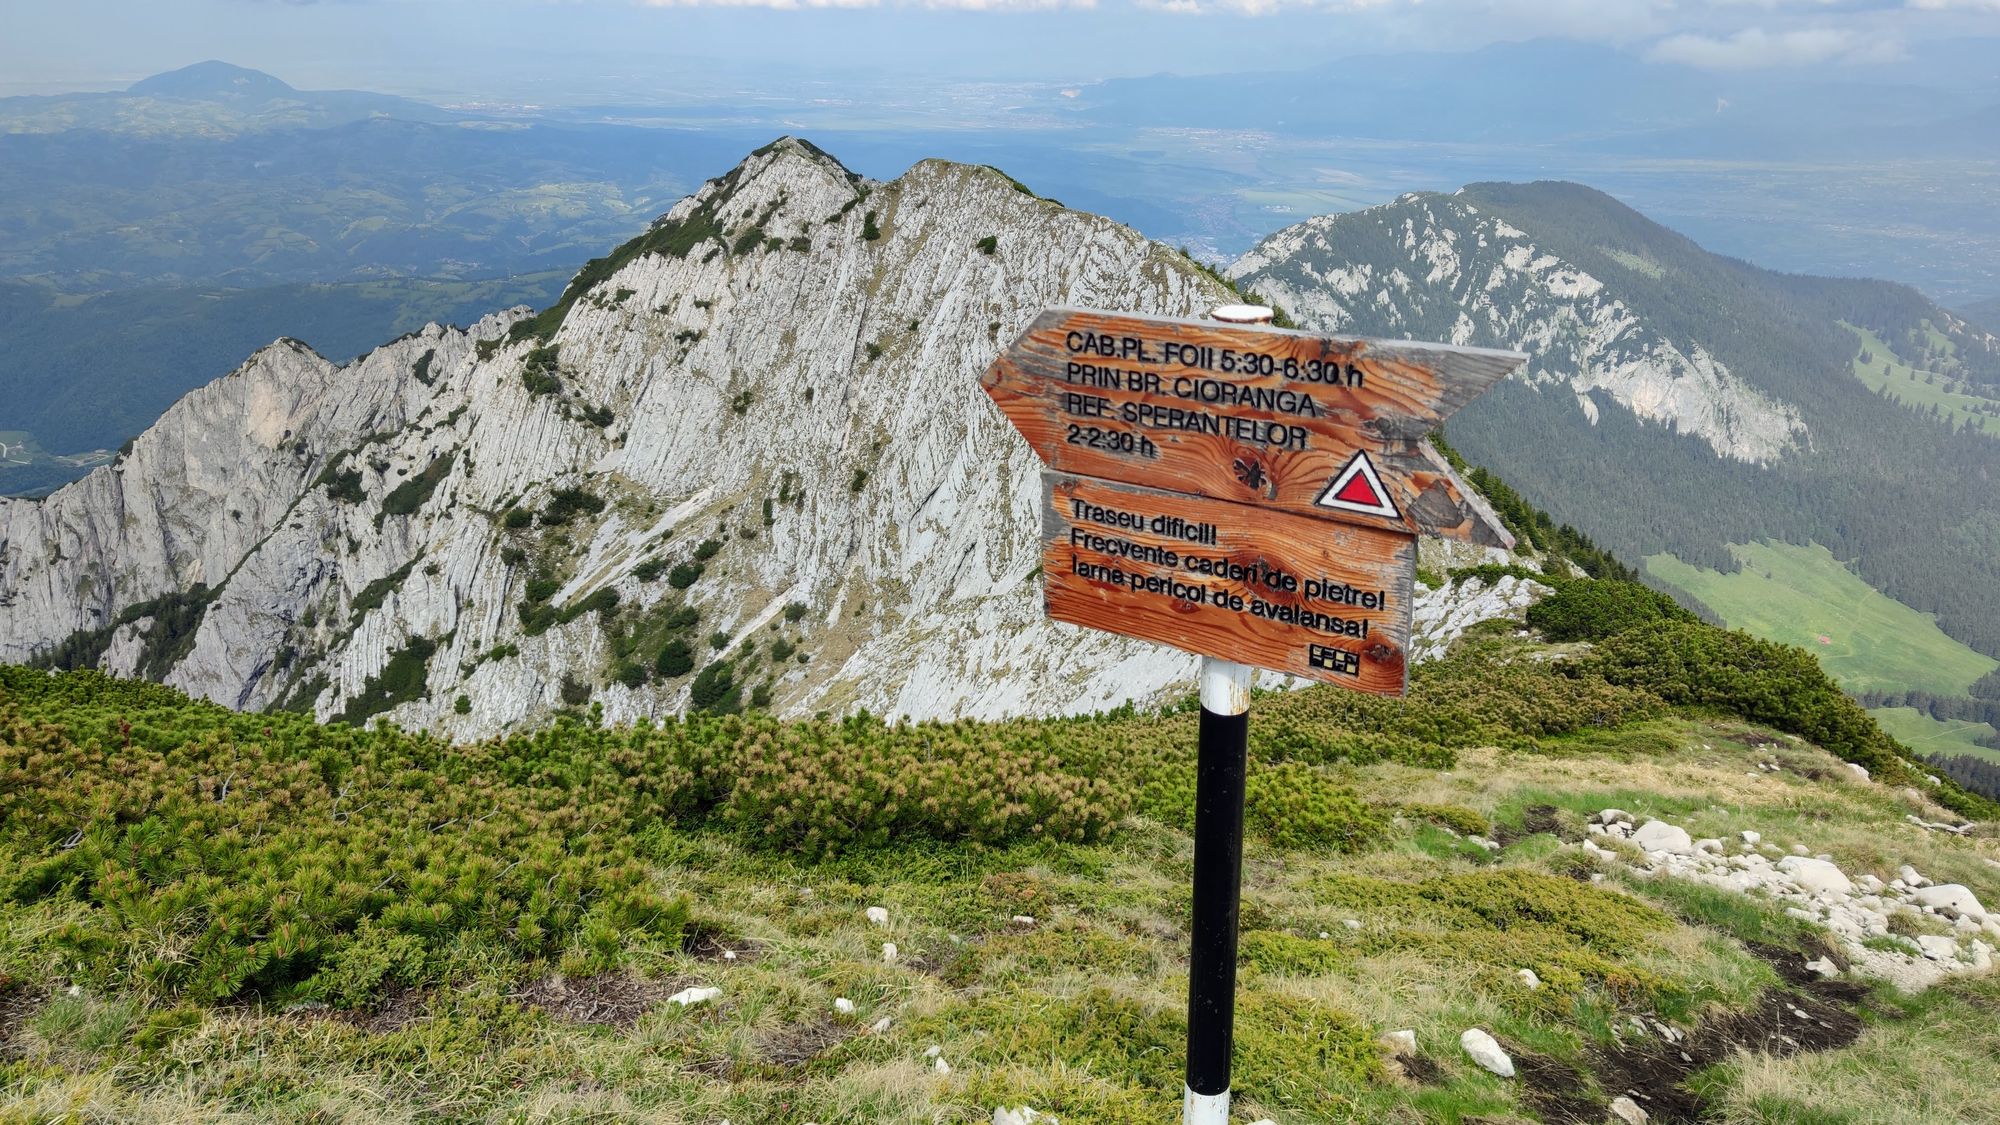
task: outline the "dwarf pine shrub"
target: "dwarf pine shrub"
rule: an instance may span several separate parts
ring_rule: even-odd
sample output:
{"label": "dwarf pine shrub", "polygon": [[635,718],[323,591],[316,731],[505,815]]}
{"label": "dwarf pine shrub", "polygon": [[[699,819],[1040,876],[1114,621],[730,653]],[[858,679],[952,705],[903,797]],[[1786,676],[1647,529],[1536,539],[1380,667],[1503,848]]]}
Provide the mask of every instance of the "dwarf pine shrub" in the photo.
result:
{"label": "dwarf pine shrub", "polygon": [[495,947],[527,962],[562,956],[593,922],[610,925],[622,942],[677,946],[686,908],[653,892],[633,841],[658,828],[660,812],[569,722],[541,737],[456,746],[428,736],[315,723],[290,713],[236,714],[153,685],[125,683],[92,672],[52,676],[22,668],[0,668],[0,856],[0,900],[21,904],[53,900],[73,905],[52,941],[73,978],[93,989],[126,989],[213,1002],[253,989],[267,998],[356,1002],[386,979],[410,984],[444,978],[470,950]]}

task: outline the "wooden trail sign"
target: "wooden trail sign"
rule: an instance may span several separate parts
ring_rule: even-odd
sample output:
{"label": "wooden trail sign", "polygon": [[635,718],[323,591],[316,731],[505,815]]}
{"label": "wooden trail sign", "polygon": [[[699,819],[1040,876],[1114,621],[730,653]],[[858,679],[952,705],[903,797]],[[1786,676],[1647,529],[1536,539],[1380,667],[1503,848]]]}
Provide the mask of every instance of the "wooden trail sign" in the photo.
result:
{"label": "wooden trail sign", "polygon": [[1413,536],[1274,511],[1258,511],[1225,501],[1046,471],[1043,475],[1044,575],[1047,611],[1057,620],[1145,639],[1205,655],[1391,695],[1402,693],[1411,620],[1410,596],[1416,554]]}
{"label": "wooden trail sign", "polygon": [[1501,522],[1424,439],[1435,426],[1527,358],[1512,352],[1315,335],[1266,327],[1073,309],[1046,310],[987,370],[981,385],[1043,460],[1044,577],[1047,612],[1057,620],[1150,640],[1207,656],[1384,694],[1402,694],[1405,682],[1417,533],[1437,534],[1511,547]]}
{"label": "wooden trail sign", "polygon": [[1049,467],[1059,471],[1409,533],[1450,536],[1488,545],[1511,546],[1513,542],[1493,513],[1423,438],[1442,421],[1527,359],[1517,352],[1326,336],[1287,330],[1071,308],[1045,310],[987,370],[981,385]]}

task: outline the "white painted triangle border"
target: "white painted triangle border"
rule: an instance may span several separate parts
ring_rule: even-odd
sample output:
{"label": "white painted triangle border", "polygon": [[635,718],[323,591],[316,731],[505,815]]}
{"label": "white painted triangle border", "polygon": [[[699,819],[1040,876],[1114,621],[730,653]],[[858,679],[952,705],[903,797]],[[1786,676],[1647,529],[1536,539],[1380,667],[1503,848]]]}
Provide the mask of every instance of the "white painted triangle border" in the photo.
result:
{"label": "white painted triangle border", "polygon": [[[1314,502],[1316,506],[1337,510],[1384,517],[1401,520],[1401,514],[1365,451],[1357,451],[1347,464],[1322,491]],[[1373,505],[1338,499],[1337,495],[1357,476],[1363,477],[1382,503]]]}

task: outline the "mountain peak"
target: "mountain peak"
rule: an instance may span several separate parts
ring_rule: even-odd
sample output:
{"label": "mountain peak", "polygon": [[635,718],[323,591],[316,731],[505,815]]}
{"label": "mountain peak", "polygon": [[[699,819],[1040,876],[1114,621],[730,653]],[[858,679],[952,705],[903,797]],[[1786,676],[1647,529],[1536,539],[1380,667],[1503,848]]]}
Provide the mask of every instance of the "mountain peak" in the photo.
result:
{"label": "mountain peak", "polygon": [[208,99],[235,98],[267,100],[297,93],[290,85],[267,73],[216,60],[209,60],[142,79],[128,88],[129,93],[159,96]]}

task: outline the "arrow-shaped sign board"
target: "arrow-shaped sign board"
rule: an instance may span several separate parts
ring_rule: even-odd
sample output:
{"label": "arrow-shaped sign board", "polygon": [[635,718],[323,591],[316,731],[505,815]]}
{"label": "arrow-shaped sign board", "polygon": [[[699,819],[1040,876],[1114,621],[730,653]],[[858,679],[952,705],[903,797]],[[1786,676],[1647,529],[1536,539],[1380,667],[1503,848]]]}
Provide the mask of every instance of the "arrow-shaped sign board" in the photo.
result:
{"label": "arrow-shaped sign board", "polygon": [[1070,308],[1047,309],[987,370],[981,385],[1052,470],[1408,533],[1449,536],[1489,545],[1512,546],[1511,538],[1488,508],[1423,438],[1443,420],[1527,360],[1518,352],[1320,335],[1296,331]]}
{"label": "arrow-shaped sign board", "polygon": [[987,370],[981,385],[1045,463],[1043,523],[1046,607],[1054,619],[1176,646],[1203,655],[1389,695],[1404,691],[1417,534],[1439,534],[1510,548],[1513,540],[1490,509],[1424,439],[1443,420],[1527,359],[1520,353],[1309,334],[1266,327],[1073,309],[1046,310]]}

